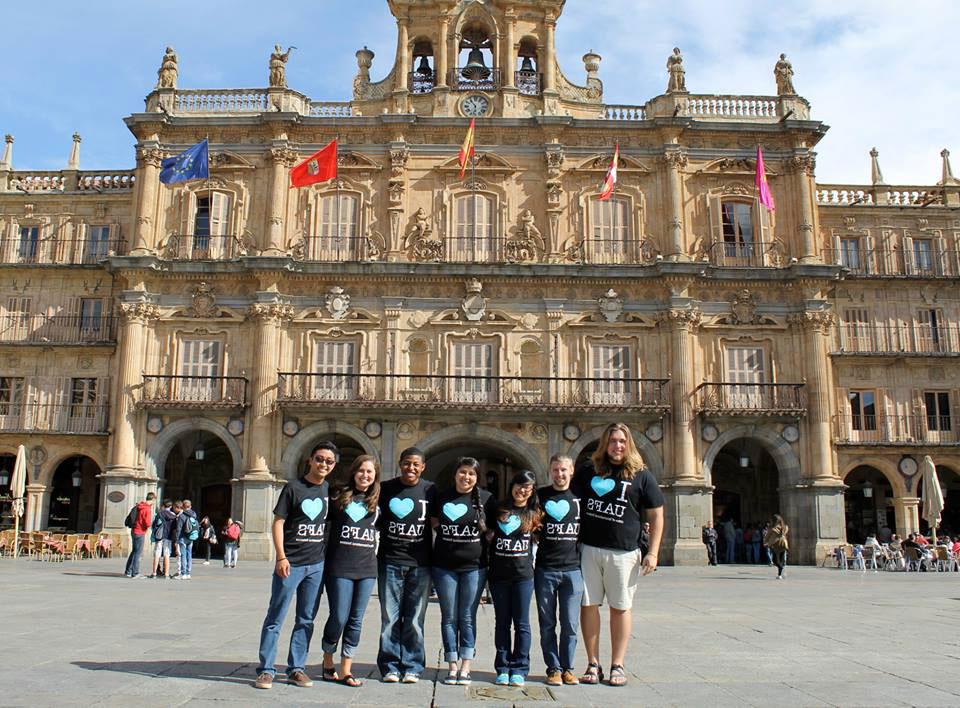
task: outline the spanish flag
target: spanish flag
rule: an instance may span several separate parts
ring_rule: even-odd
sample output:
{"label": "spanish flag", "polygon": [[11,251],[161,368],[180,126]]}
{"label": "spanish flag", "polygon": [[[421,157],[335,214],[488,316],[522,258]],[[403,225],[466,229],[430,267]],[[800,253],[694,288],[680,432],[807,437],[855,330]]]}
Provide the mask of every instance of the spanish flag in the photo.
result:
{"label": "spanish flag", "polygon": [[459,152],[458,162],[460,166],[460,179],[463,179],[467,165],[474,154],[475,119],[471,119],[469,127],[462,146]]}
{"label": "spanish flag", "polygon": [[294,166],[290,171],[290,188],[297,188],[337,178],[337,155],[338,151],[337,140],[335,139],[326,146],[300,163]]}
{"label": "spanish flag", "polygon": [[605,201],[610,199],[614,192],[617,181],[617,173],[619,158],[619,148],[618,143],[615,146],[615,152],[610,166],[607,172],[601,192],[598,197],[598,201]]}

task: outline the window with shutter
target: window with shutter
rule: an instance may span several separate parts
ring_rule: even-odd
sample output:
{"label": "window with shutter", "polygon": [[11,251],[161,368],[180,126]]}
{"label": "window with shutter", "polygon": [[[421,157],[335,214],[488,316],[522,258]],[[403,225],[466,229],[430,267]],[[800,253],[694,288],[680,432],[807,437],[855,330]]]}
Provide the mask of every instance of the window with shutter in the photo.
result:
{"label": "window with shutter", "polygon": [[766,375],[764,349],[755,347],[728,347],[727,352],[727,382],[735,385],[727,388],[730,397],[729,406],[734,408],[759,409],[765,407],[765,403],[762,384],[766,381]]}
{"label": "window with shutter", "polygon": [[843,310],[841,329],[841,347],[843,351],[852,352],[871,352],[878,350],[874,347],[877,343],[871,336],[873,332],[869,323],[867,310],[860,308],[852,308]]}
{"label": "window with shutter", "polygon": [[480,403],[492,403],[496,401],[494,358],[494,347],[492,343],[472,342],[458,342],[453,345],[452,350],[453,365],[451,373],[453,377],[452,381],[451,400],[455,402]]}
{"label": "window with shutter", "polygon": [[915,328],[916,344],[916,352],[921,353],[943,353],[945,349],[944,333],[942,327],[943,321],[942,312],[936,309],[923,309],[918,311]]}
{"label": "window with shutter", "polygon": [[71,382],[69,408],[69,417],[68,426],[72,432],[94,432],[95,424],[97,417],[97,378],[73,378]]}
{"label": "window with shutter", "polygon": [[358,245],[359,199],[355,194],[337,194],[324,195],[320,198],[316,245],[313,256],[316,260],[327,261],[338,261],[346,259],[357,259],[359,254]]}
{"label": "window with shutter", "polygon": [[918,274],[930,274],[934,272],[934,265],[935,265],[932,239],[928,239],[912,238],[912,257],[914,272]]}
{"label": "window with shutter", "polygon": [[40,228],[36,226],[26,226],[20,228],[20,236],[18,248],[18,259],[20,262],[35,263],[37,259],[38,249],[40,238]]}
{"label": "window with shutter", "polygon": [[494,232],[493,213],[494,201],[490,196],[480,194],[459,195],[455,201],[454,242],[450,250],[452,260],[463,262],[486,262],[492,258]]}
{"label": "window with shutter", "polygon": [[83,263],[88,264],[92,264],[97,263],[108,256],[110,249],[110,226],[88,225],[86,228],[86,237],[83,249]]}
{"label": "window with shutter", "polygon": [[79,304],[79,327],[81,339],[85,341],[96,341],[104,330],[103,309],[104,303],[103,299],[97,298],[81,298]]}
{"label": "window with shutter", "polygon": [[722,201],[721,207],[724,265],[733,266],[748,266],[753,264],[754,257],[759,252],[755,241],[752,204],[734,201]]}
{"label": "window with shutter", "polygon": [[32,327],[31,316],[32,302],[30,297],[14,296],[8,298],[4,315],[3,328],[3,339],[7,341],[25,341],[30,338]]}
{"label": "window with shutter", "polygon": [[840,265],[854,272],[863,272],[861,253],[860,242],[859,237],[846,237],[840,239],[839,243],[840,247]]}
{"label": "window with shutter", "polygon": [[21,377],[0,377],[0,430],[17,430],[21,428],[24,405],[25,379]]}
{"label": "window with shutter", "polygon": [[588,244],[587,261],[591,263],[606,264],[626,263],[631,239],[631,228],[628,199],[612,198],[606,201],[591,200],[591,215],[592,237]]}
{"label": "window with shutter", "polygon": [[632,354],[630,346],[625,344],[593,344],[590,349],[591,353],[591,386],[593,403],[600,405],[626,405],[632,401],[633,387],[633,379]]}
{"label": "window with shutter", "polygon": [[221,259],[230,255],[228,238],[230,226],[229,220],[231,199],[230,195],[219,192],[213,192],[200,196],[196,196],[196,207],[191,248],[191,258],[196,260]]}
{"label": "window with shutter", "polygon": [[953,428],[952,423],[949,391],[925,391],[923,395],[926,417],[926,427],[931,439],[938,439],[942,437],[938,433],[950,432]]}
{"label": "window with shutter", "polygon": [[183,353],[181,365],[181,377],[179,381],[178,394],[174,400],[205,402],[219,401],[223,398],[221,372],[222,353],[221,342],[216,340],[196,339],[188,339],[183,341]]}
{"label": "window with shutter", "polygon": [[352,400],[357,398],[358,384],[355,374],[356,368],[356,346],[354,342],[344,341],[318,341],[315,352],[314,381],[314,397],[320,400]]}
{"label": "window with shutter", "polygon": [[875,392],[871,390],[851,390],[848,394],[850,421],[852,431],[875,431],[877,427],[877,413]]}

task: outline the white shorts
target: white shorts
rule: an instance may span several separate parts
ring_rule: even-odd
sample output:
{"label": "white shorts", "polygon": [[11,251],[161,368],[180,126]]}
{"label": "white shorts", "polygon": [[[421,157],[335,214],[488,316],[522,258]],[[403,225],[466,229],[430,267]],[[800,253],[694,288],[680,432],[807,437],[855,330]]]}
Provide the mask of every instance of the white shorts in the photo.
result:
{"label": "white shorts", "polygon": [[635,589],[641,574],[641,550],[630,551],[600,548],[583,544],[581,554],[581,565],[584,587],[582,606],[602,605],[605,597],[611,608],[619,610],[628,610],[632,608]]}
{"label": "white shorts", "polygon": [[172,549],[172,541],[169,539],[165,539],[155,543],[154,554],[154,558],[170,557]]}

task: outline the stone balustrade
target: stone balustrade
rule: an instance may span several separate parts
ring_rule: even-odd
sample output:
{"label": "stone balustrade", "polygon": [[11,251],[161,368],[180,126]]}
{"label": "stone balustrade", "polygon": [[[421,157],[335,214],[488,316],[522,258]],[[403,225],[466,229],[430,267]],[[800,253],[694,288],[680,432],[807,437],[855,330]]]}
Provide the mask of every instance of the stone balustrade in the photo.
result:
{"label": "stone balustrade", "polygon": [[309,103],[309,115],[313,117],[350,117],[355,115],[352,106],[351,102],[341,102],[329,101],[327,102],[315,101]]}
{"label": "stone balustrade", "polygon": [[12,174],[10,182],[11,191],[17,191],[35,193],[41,193],[60,192],[64,191],[65,178],[60,171],[33,171],[25,172],[17,171]]}
{"label": "stone balustrade", "polygon": [[128,192],[133,189],[135,182],[134,170],[82,171],[60,170],[62,171],[11,171],[7,191],[35,194],[73,192]]}
{"label": "stone balustrade", "polygon": [[777,97],[769,96],[704,95],[689,95],[679,113],[686,116],[695,118],[748,120],[765,119],[777,119],[781,118],[779,110],[780,102]]}
{"label": "stone balustrade", "polygon": [[116,170],[112,171],[83,171],[78,174],[77,190],[83,192],[110,192],[131,191],[135,185],[135,177],[134,170]]}
{"label": "stone balustrade", "polygon": [[605,105],[603,108],[603,118],[607,120],[634,121],[646,120],[646,107],[641,105]]}
{"label": "stone balustrade", "polygon": [[816,190],[817,204],[823,206],[876,206],[926,207],[944,204],[944,195],[942,190],[935,187],[925,186],[896,186],[880,185],[872,186],[819,184]]}
{"label": "stone balustrade", "polygon": [[221,114],[260,113],[268,111],[270,106],[267,89],[191,89],[183,90],[177,89],[174,94],[173,112],[177,113],[202,114]]}

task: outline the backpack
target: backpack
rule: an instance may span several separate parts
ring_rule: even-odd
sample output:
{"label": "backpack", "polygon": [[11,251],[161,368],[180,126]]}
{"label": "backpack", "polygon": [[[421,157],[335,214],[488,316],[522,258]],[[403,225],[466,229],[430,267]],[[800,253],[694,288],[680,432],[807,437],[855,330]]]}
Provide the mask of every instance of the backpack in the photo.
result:
{"label": "backpack", "polygon": [[225,531],[225,536],[232,542],[239,540],[240,534],[240,527],[235,523],[229,526]]}
{"label": "backpack", "polygon": [[188,515],[185,525],[185,529],[187,537],[190,541],[196,541],[199,537],[199,522],[196,516]]}
{"label": "backpack", "polygon": [[160,512],[158,512],[153,521],[151,527],[153,541],[158,542],[162,541],[164,537],[164,520]]}
{"label": "backpack", "polygon": [[138,506],[136,505],[132,507],[125,520],[125,526],[132,529],[135,525],[139,515]]}

